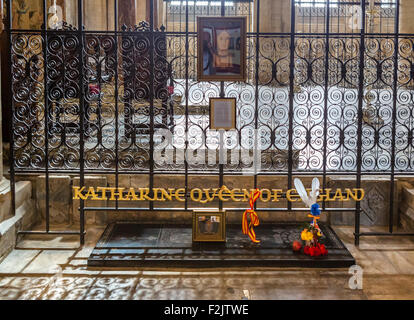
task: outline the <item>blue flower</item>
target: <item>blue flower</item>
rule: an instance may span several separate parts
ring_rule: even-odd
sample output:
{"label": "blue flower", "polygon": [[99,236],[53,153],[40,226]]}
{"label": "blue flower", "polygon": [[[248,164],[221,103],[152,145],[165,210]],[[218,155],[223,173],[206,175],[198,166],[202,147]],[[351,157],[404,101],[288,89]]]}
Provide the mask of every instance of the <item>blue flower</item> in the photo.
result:
{"label": "blue flower", "polygon": [[320,209],[319,204],[316,203],[312,205],[311,208],[311,215],[316,216],[314,217],[320,216]]}

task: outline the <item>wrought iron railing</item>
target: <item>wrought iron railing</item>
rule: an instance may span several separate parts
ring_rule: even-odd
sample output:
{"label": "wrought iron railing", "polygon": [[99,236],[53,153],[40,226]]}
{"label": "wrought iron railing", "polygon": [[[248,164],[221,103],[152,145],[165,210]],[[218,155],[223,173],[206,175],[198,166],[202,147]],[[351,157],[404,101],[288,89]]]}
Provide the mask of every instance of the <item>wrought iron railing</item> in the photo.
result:
{"label": "wrought iron railing", "polygon": [[[85,117],[83,134],[86,170],[113,170],[116,166],[114,153],[119,152],[119,170],[149,170],[149,98],[148,75],[154,74],[154,123],[156,128],[166,128],[175,133],[178,149],[188,127],[190,149],[218,147],[214,144],[202,143],[197,137],[209,134],[208,98],[220,95],[220,83],[196,81],[196,57],[194,52],[189,52],[188,85],[184,78],[186,55],[183,45],[186,34],[170,34],[164,31],[156,31],[155,72],[148,71],[148,31],[121,32],[118,37],[111,33],[82,32],[84,46],[82,59],[79,58],[80,43],[77,30],[48,31],[47,64],[46,71],[42,34],[14,32],[12,36],[12,58],[14,117],[14,167],[20,171],[45,169],[79,171],[80,112],[79,108],[80,82],[84,88]],[[358,137],[358,98],[360,51],[360,36],[331,37],[327,43],[325,38],[298,35],[295,40],[294,69],[293,115],[289,116],[289,91],[290,39],[284,36],[267,34],[259,37],[259,63],[257,93],[255,82],[255,36],[249,36],[248,65],[250,69],[246,83],[224,83],[224,95],[237,97],[237,132],[255,128],[255,101],[258,100],[257,127],[262,130],[263,172],[288,171],[287,158],[289,135],[289,123],[293,124],[292,144],[297,160],[296,171],[356,172],[357,162],[356,144]],[[411,126],[413,78],[413,39],[407,36],[396,39],[385,37],[366,37],[364,41],[364,93],[369,100],[364,100],[364,108],[369,108],[362,127],[362,170],[366,172],[388,172],[391,168],[392,120],[396,121],[396,154],[395,171],[406,172],[413,169],[414,161]],[[225,171],[237,171],[243,167],[241,158],[238,165],[225,165]],[[176,98],[172,105],[167,90],[167,85],[173,85]],[[184,164],[171,167],[163,166],[155,170],[184,170]],[[194,170],[218,170],[218,165],[210,166],[206,164]],[[46,133],[49,139],[48,148],[49,158],[46,162],[45,141]],[[186,91],[191,114],[185,115]],[[196,35],[188,35],[189,46],[196,41]],[[116,101],[118,105],[118,124],[114,123]],[[328,65],[327,88],[325,88],[325,65]],[[119,129],[117,146],[114,136],[116,125]],[[394,66],[398,66],[397,79],[393,74]],[[85,72],[81,76],[78,71],[81,64]],[[329,135],[325,143],[323,138],[328,131]],[[393,114],[394,102],[398,112]],[[393,86],[398,88],[394,97]],[[115,88],[120,94],[115,98]],[[117,54],[119,64],[114,63]],[[45,115],[48,127],[45,131]],[[396,51],[398,60],[393,60]],[[327,160],[326,169],[322,163]],[[324,111],[325,101],[328,111]],[[115,47],[116,37],[119,45]],[[45,113],[46,100],[48,108]]]}
{"label": "wrought iron railing", "polygon": [[[237,115],[236,136],[243,138],[248,131],[260,130],[262,159],[260,175],[281,175],[286,177],[289,189],[295,174],[322,176],[322,188],[326,188],[327,175],[352,175],[356,177],[356,187],[360,188],[362,175],[389,175],[391,181],[398,175],[414,174],[414,87],[414,36],[395,33],[370,35],[366,28],[366,5],[363,5],[361,31],[342,34],[330,33],[329,22],[325,26],[325,32],[314,34],[295,33],[296,8],[291,9],[291,33],[260,33],[260,15],[256,21],[256,32],[248,32],[247,64],[247,82],[196,82],[196,33],[190,29],[188,5],[185,10],[185,30],[154,29],[154,21],[118,31],[93,32],[64,25],[62,30],[10,30],[10,60],[13,104],[12,108],[11,179],[13,184],[15,173],[70,173],[81,175],[80,185],[84,185],[84,174],[115,174],[117,187],[120,174],[147,174],[152,189],[155,174],[183,174],[186,178],[191,174],[217,174],[221,186],[225,175],[239,175],[246,164],[242,158],[235,164],[210,163],[193,165],[187,162],[161,165],[154,162],[154,147],[157,143],[156,130],[162,127],[174,133],[174,149],[216,149],[219,135],[209,130],[208,102],[210,97],[227,96],[237,99]],[[225,135],[225,143],[236,148],[249,147],[252,139],[235,139]],[[362,234],[359,230],[360,205],[356,203],[356,243]],[[394,186],[391,182],[390,200],[390,227],[392,232]],[[81,216],[87,210],[81,200]],[[210,134],[210,140],[201,140],[201,136]],[[118,206],[99,210],[119,210]],[[397,28],[399,17],[397,9],[395,21]],[[147,210],[154,210],[152,202]],[[82,9],[78,19],[82,22]]]}

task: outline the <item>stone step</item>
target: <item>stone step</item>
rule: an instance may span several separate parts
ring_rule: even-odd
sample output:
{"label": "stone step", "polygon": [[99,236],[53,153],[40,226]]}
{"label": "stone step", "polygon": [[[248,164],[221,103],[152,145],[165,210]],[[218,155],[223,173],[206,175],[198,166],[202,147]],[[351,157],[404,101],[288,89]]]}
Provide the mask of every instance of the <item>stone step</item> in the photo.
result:
{"label": "stone step", "polygon": [[10,189],[1,196],[0,201],[0,206],[3,218],[0,222],[0,261],[2,261],[15,246],[17,243],[17,232],[23,230],[30,230],[34,224],[38,221],[38,216],[35,209],[34,200],[32,197],[32,185],[30,181],[20,181],[15,184],[16,198],[16,212],[14,216],[11,211],[11,191]]}

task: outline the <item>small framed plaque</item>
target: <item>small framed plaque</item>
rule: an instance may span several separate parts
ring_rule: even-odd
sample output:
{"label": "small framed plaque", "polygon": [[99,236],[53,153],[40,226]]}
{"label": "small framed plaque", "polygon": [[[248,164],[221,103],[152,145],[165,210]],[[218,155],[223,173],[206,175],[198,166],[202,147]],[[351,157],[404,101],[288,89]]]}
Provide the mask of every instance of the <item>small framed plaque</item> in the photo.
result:
{"label": "small framed plaque", "polygon": [[236,129],[236,98],[210,98],[210,129],[214,130],[218,130],[222,129],[225,130],[229,130]]}
{"label": "small framed plaque", "polygon": [[201,209],[193,211],[193,242],[226,242],[226,215],[225,211],[216,210],[212,209]]}

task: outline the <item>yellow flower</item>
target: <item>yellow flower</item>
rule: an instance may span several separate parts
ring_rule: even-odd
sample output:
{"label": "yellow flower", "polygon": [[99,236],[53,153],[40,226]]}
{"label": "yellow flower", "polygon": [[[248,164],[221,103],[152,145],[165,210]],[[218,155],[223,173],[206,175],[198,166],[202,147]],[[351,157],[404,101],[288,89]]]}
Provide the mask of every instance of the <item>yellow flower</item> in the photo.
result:
{"label": "yellow flower", "polygon": [[313,239],[313,234],[306,229],[304,229],[301,234],[301,239],[305,241],[309,241]]}
{"label": "yellow flower", "polygon": [[322,235],[319,230],[317,234],[320,238]]}

